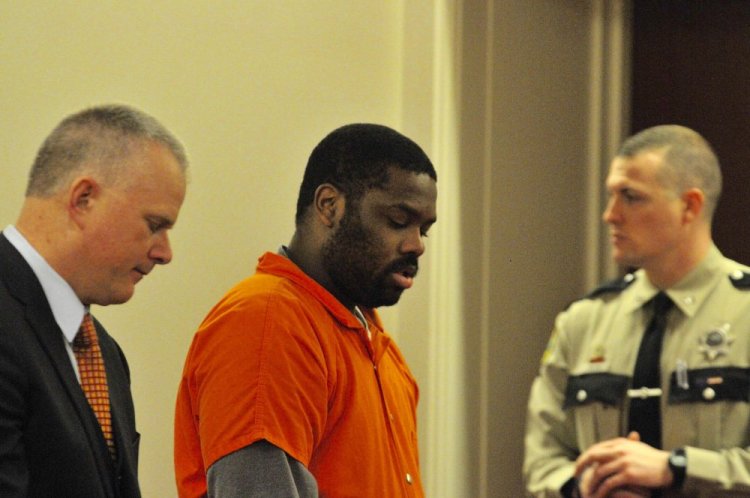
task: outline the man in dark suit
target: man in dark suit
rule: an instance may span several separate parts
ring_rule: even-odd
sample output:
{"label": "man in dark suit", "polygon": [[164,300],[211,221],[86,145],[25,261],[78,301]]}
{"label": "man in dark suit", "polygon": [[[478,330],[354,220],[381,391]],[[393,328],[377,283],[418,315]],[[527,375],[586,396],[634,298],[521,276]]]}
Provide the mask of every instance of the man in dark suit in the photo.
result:
{"label": "man in dark suit", "polygon": [[[64,119],[44,142],[31,169],[25,198],[18,221],[0,233],[0,495],[4,498],[28,497],[123,498],[141,497],[137,477],[138,442],[127,362],[120,348],[97,321],[91,330],[93,349],[98,339],[99,350],[90,362],[81,358],[82,322],[90,323],[89,306],[124,303],[132,296],[135,284],[158,264],[168,264],[172,255],[167,233],[174,224],[185,195],[187,161],[181,144],[155,119],[133,108],[118,105],[90,108]],[[94,381],[104,386],[96,395],[86,387],[103,359],[105,375]]]}

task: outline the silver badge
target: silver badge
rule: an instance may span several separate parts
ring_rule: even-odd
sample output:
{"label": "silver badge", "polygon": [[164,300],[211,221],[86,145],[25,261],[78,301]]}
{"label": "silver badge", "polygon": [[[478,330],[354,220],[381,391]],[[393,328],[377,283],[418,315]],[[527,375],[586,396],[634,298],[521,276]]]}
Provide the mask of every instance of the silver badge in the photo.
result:
{"label": "silver badge", "polygon": [[734,338],[729,335],[730,324],[726,323],[720,327],[711,330],[704,334],[699,340],[699,350],[708,361],[712,361],[720,356],[728,354],[730,345],[734,342]]}

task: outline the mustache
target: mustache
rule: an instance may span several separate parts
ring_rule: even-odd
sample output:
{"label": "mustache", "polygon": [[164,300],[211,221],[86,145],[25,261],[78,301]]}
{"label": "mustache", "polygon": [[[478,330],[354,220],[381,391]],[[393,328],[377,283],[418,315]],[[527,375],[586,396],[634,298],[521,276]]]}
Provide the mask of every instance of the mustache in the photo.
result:
{"label": "mustache", "polygon": [[388,268],[387,273],[398,273],[407,272],[414,276],[417,274],[419,269],[418,258],[416,255],[410,254],[392,263]]}

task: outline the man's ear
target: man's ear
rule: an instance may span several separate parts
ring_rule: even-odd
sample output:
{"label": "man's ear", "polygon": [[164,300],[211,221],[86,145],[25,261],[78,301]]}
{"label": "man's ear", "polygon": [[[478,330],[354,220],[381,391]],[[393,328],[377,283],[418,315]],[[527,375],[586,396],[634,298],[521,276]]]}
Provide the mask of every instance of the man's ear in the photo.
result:
{"label": "man's ear", "polygon": [[700,189],[696,188],[692,188],[685,191],[682,196],[682,199],[685,205],[683,217],[685,221],[692,221],[702,216],[705,206],[705,193]]}
{"label": "man's ear", "polygon": [[326,226],[330,228],[334,227],[336,223],[340,220],[343,215],[345,207],[345,196],[340,190],[330,183],[323,183],[316,189],[313,203],[316,215],[321,222]]}
{"label": "man's ear", "polygon": [[75,178],[69,187],[66,201],[67,205],[66,207],[69,214],[70,218],[80,225],[83,223],[85,217],[91,210],[97,200],[101,190],[100,186],[93,178],[86,176]]}

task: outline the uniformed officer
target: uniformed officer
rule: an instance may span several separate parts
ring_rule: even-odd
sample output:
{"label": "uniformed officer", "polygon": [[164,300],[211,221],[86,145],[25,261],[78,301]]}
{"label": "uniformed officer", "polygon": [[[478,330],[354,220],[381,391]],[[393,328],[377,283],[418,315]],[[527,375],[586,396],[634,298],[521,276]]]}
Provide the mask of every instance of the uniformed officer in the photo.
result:
{"label": "uniformed officer", "polygon": [[[724,257],[711,241],[711,220],[722,189],[719,163],[709,144],[697,132],[674,124],[649,128],[626,140],[611,165],[606,183],[609,199],[603,218],[608,225],[614,258],[621,266],[639,269],[615,282],[601,287],[557,316],[554,331],[530,394],[525,445],[524,474],[528,493],[533,496],[702,496],[750,496],[750,269]],[[649,355],[656,375],[654,384],[640,381]],[[655,314],[661,316],[660,335],[652,335]],[[667,305],[655,312],[657,301]]]}

